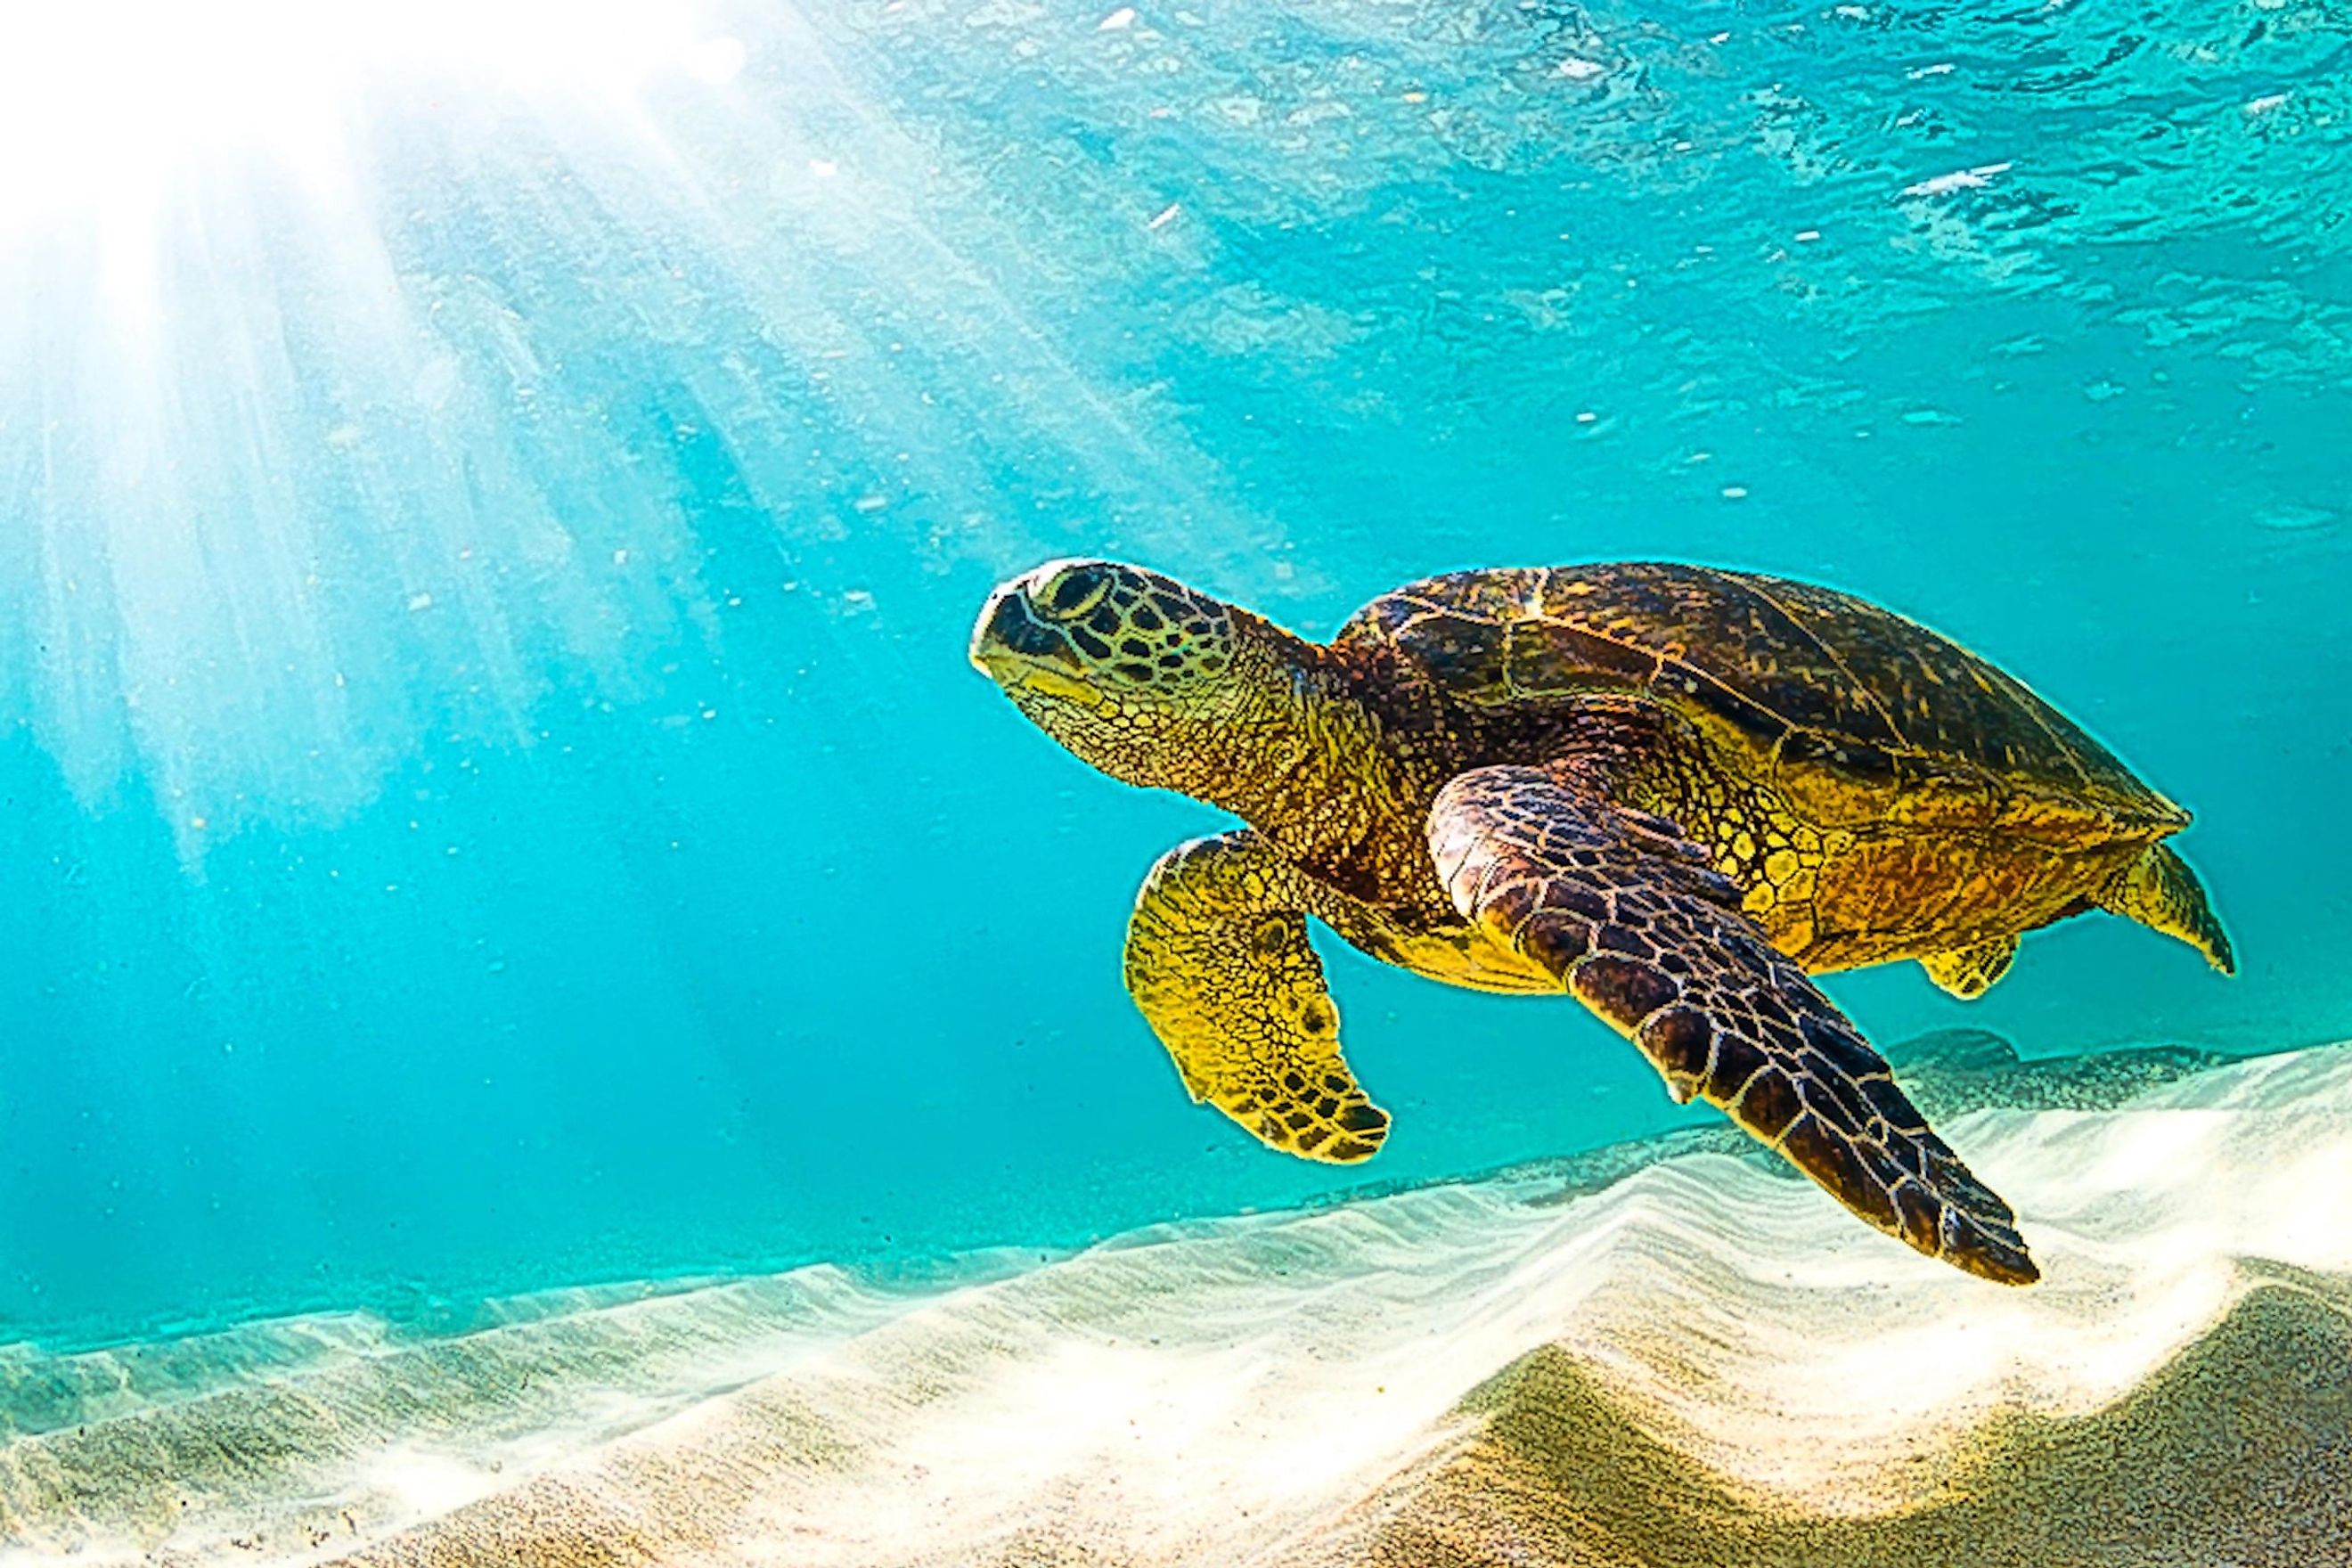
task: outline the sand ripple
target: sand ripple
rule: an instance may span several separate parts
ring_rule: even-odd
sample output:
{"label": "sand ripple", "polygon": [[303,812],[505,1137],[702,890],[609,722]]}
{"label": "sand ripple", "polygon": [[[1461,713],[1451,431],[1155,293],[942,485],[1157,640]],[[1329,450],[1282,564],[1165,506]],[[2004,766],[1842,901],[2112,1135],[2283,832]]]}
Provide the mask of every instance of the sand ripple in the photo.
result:
{"label": "sand ripple", "polygon": [[18,1356],[2,1371],[23,1434],[0,1447],[0,1555],[75,1552],[83,1563],[1023,1564],[1766,1565],[2327,1564],[2352,1561],[2352,1048],[2220,1064],[2178,1053],[2026,1070],[1965,1040],[1945,1053],[1946,1131],[2023,1215],[2046,1281],[2008,1291],[1931,1263],[1854,1224],[1814,1192],[1704,1136],[1311,1211],[1160,1229],[1044,1265],[909,1293],[822,1270],[660,1293],[582,1293],[463,1336],[405,1342],[349,1319],[276,1325],[104,1359]]}

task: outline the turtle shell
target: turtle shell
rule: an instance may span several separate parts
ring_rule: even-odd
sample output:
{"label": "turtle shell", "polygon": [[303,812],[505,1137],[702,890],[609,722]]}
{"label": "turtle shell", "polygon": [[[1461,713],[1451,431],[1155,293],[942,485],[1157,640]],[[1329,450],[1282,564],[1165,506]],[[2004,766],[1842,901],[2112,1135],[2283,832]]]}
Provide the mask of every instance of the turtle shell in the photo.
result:
{"label": "turtle shell", "polygon": [[1642,689],[1688,719],[1719,747],[1738,747],[1799,812],[1822,826],[1908,823],[1943,827],[2002,826],[2063,841],[2156,836],[2185,825],[2187,814],[2144,784],[2107,750],[2014,679],[1940,635],[1850,595],[1781,579],[1675,563],[1631,563],[1457,573],[1409,584],[1367,605],[1339,633],[1339,646],[1387,646],[1421,667],[1448,693],[1490,718],[1489,730],[1540,735],[1549,713],[1597,689]]}

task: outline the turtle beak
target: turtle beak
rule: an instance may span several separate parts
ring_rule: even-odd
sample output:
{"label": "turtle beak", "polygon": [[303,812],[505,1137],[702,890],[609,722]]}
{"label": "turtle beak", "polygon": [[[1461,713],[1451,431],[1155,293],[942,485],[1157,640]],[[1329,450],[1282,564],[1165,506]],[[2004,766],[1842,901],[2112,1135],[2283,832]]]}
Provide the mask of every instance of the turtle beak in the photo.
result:
{"label": "turtle beak", "polygon": [[1052,695],[1098,701],[1101,696],[1083,682],[1085,668],[1079,656],[1064,635],[1036,616],[1019,581],[997,588],[976,622],[969,657],[974,667],[1008,691],[1022,686],[1034,687]]}

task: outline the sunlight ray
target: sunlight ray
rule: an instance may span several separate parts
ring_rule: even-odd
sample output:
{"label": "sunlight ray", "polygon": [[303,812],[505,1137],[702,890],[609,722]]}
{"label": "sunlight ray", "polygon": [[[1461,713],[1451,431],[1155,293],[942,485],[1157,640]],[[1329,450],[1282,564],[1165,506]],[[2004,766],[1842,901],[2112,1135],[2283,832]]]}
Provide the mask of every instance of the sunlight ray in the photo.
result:
{"label": "sunlight ray", "polygon": [[[0,391],[0,457],[25,568],[0,583],[33,644],[13,701],[86,804],[152,793],[190,860],[244,820],[336,820],[428,734],[529,745],[549,692],[574,679],[625,702],[681,648],[718,637],[703,519],[685,498],[691,442],[725,454],[786,564],[853,532],[887,534],[926,569],[1054,546],[1056,512],[1090,508],[1146,548],[1188,541],[1211,557],[1279,539],[1240,507],[1149,385],[1123,384],[1116,360],[1067,340],[1050,302],[1069,291],[969,157],[896,125],[831,38],[790,9],[736,15],[623,0],[580,7],[524,0],[333,10],[249,0],[205,10],[121,0],[47,16],[32,41],[53,69],[0,68],[0,132],[64,151],[0,164],[0,348],[28,371]],[[1140,226],[1127,268],[1160,266],[1168,247]],[[1008,468],[1056,502],[1007,490]]]}

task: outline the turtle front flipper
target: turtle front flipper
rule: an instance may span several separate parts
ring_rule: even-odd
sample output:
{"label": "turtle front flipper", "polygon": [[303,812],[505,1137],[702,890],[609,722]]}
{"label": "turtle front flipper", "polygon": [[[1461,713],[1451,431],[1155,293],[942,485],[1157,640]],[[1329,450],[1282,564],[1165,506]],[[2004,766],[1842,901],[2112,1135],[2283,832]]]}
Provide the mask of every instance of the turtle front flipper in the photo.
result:
{"label": "turtle front flipper", "polygon": [[1551,971],[1572,994],[1642,1048],[1678,1101],[1703,1097],[1788,1159],[1868,1223],[1970,1273],[2018,1285],[2039,1278],[2007,1205],[1974,1177],[1893,1081],[1887,1065],[1790,959],[1739,912],[1739,894],[1669,822],[1612,802],[1599,770],[1566,762],[1544,768],[1490,766],[1459,775],[1437,797],[1427,828],[1437,871],[1464,917]]}
{"label": "turtle front flipper", "polygon": [[1125,968],[1129,993],[1172,1058],[1194,1100],[1208,1100],[1271,1147],[1317,1161],[1347,1164],[1370,1158],[1386,1136],[1390,1118],[1365,1096],[1339,1052],[1337,1010],[1325,985],[1321,964],[1307,941],[1305,913],[1317,897],[1306,876],[1245,830],[1181,845],[1158,862],[1142,888],[1128,932]]}

